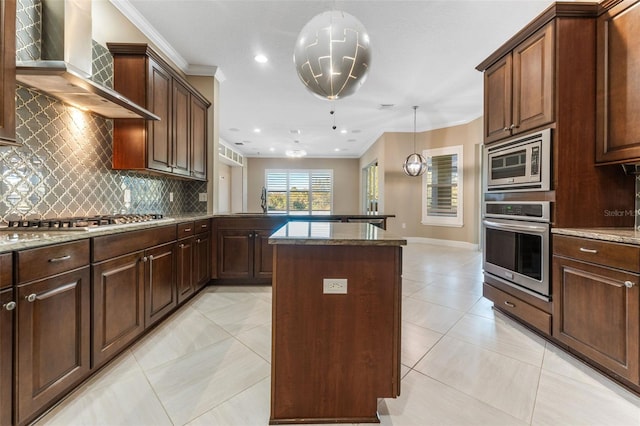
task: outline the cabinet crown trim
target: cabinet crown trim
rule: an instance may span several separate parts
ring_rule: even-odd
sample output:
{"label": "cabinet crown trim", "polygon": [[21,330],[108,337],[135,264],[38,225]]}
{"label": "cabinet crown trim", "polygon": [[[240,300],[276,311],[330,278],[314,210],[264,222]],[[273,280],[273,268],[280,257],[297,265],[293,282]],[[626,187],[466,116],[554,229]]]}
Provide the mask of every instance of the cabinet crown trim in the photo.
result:
{"label": "cabinet crown trim", "polygon": [[585,2],[556,2],[546,9],[487,58],[476,67],[477,70],[483,72],[499,59],[511,51],[518,45],[553,20],[557,18],[596,18],[601,8],[597,3]]}

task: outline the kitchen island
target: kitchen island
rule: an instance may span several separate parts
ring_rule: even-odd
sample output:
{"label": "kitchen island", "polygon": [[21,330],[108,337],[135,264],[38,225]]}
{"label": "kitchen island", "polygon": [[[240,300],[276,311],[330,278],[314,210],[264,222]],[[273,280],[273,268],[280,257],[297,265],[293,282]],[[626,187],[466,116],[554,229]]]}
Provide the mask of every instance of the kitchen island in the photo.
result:
{"label": "kitchen island", "polygon": [[400,352],[402,247],[407,241],[369,224],[356,223],[300,222],[287,223],[269,238],[274,254],[272,346],[271,424],[336,422],[349,423],[379,422],[377,411],[377,398],[396,397],[400,394]]}

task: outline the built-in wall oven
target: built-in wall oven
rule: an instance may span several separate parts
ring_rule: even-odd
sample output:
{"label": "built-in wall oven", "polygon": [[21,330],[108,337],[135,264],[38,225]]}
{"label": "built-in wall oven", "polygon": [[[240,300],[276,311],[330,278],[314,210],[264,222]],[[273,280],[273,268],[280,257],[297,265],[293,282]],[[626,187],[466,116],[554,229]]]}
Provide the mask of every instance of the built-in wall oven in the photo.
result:
{"label": "built-in wall oven", "polygon": [[549,271],[550,255],[549,251],[550,243],[550,203],[546,201],[520,201],[516,202],[494,201],[485,201],[482,226],[483,234],[483,263],[484,273],[499,281],[545,300],[550,300],[550,282]]}

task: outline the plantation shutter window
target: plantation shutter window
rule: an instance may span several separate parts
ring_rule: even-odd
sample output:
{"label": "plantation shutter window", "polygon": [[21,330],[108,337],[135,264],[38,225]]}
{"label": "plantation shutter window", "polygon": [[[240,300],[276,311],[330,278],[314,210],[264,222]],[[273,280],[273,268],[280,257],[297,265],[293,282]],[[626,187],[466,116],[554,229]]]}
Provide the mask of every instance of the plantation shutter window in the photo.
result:
{"label": "plantation shutter window", "polygon": [[426,150],[423,154],[427,162],[427,170],[423,177],[423,217],[422,223],[427,225],[450,226],[462,226],[462,146]]}

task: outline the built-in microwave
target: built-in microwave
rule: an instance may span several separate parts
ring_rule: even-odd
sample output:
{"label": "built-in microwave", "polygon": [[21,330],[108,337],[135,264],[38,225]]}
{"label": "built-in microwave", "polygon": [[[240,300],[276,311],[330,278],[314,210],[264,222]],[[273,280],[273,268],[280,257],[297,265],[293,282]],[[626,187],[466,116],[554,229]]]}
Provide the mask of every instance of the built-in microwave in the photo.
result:
{"label": "built-in microwave", "polygon": [[547,191],[551,189],[551,128],[499,143],[490,145],[485,147],[485,192],[528,191]]}

